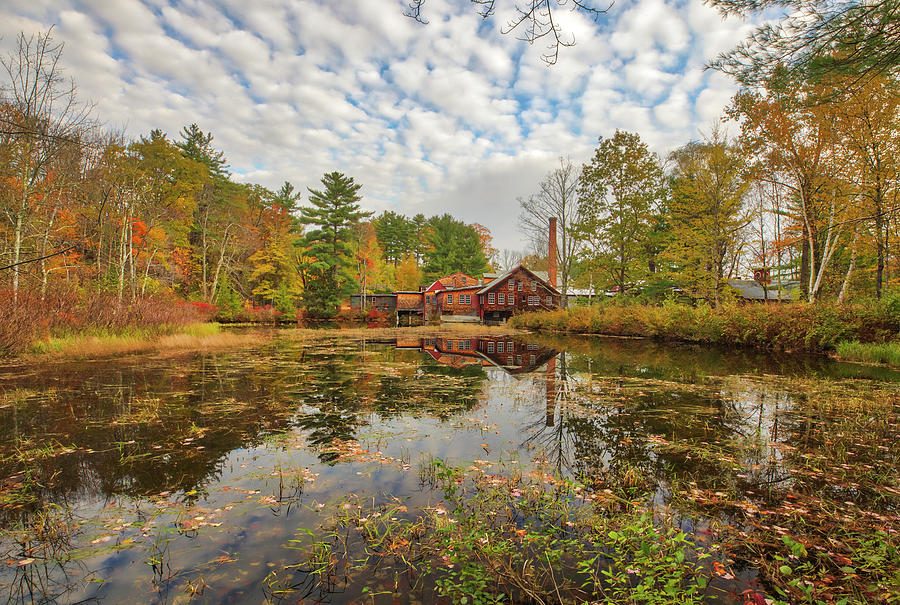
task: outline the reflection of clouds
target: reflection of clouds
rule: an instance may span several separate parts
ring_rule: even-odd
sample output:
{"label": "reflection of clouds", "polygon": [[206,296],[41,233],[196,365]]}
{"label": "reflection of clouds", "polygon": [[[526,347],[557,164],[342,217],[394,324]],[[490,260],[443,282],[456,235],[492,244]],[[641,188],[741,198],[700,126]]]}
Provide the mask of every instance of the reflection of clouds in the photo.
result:
{"label": "reflection of clouds", "polygon": [[494,231],[497,247],[519,248],[521,238],[508,218],[518,212],[516,198],[533,193],[541,177],[565,154],[578,162],[587,160],[598,136],[611,136],[617,127],[637,131],[661,154],[695,136],[695,130],[718,116],[735,87],[726,79],[701,71],[704,61],[731,47],[752,24],[721,20],[715,10],[696,0],[686,3],[640,0],[627,6],[614,6],[598,25],[578,12],[559,11],[562,27],[576,38],[577,46],[562,49],[559,64],[549,69],[541,60],[541,44],[530,47],[497,32],[505,21],[503,12],[483,23],[468,3],[430,2],[430,25],[422,26],[403,16],[403,3],[362,1],[344,2],[272,0],[266,3],[179,1],[168,4],[122,0],[113,12],[103,2],[63,3],[42,0],[0,8],[0,50],[11,48],[18,30],[33,31],[56,24],[55,35],[66,44],[64,64],[86,98],[96,100],[98,116],[114,128],[126,127],[132,137],[159,127],[174,137],[186,123],[195,122],[215,136],[239,179],[259,181],[273,188],[290,179],[302,190],[332,169],[344,170],[362,184],[367,207],[434,214],[448,209],[467,222],[481,222]]}

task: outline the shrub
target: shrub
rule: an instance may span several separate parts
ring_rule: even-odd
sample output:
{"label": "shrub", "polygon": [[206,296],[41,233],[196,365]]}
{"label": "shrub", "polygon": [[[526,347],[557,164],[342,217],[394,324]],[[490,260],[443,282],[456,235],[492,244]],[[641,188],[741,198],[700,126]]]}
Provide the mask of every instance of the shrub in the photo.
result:
{"label": "shrub", "polygon": [[895,337],[900,329],[900,313],[895,313],[895,307],[900,307],[900,296],[882,301],[866,301],[853,305],[795,303],[772,305],[741,304],[730,302],[718,308],[703,305],[693,306],[666,300],[661,306],[612,303],[595,306],[579,306],[561,310],[521,314],[512,319],[512,326],[530,329],[573,333],[647,337],[655,339],[746,346],[771,349],[819,351],[832,350],[841,342],[856,340],[863,342],[886,342]]}
{"label": "shrub", "polygon": [[189,303],[162,296],[148,296],[120,302],[115,294],[60,289],[48,291],[43,297],[28,291],[20,291],[17,299],[10,290],[0,292],[0,355],[13,355],[23,352],[36,341],[54,336],[63,336],[82,331],[94,331],[105,334],[118,334],[136,328],[157,334],[172,332],[179,327],[209,319],[210,312]]}

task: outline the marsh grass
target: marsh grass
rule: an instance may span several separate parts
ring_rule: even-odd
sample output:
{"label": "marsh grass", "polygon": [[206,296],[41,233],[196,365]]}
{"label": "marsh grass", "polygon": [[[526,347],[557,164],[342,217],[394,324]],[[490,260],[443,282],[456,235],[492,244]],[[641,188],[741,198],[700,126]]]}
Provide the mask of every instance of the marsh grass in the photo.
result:
{"label": "marsh grass", "polygon": [[900,342],[893,341],[884,343],[863,343],[856,341],[844,341],[837,344],[835,350],[835,356],[839,359],[851,361],[889,365],[900,367]]}
{"label": "marsh grass", "polygon": [[262,342],[265,338],[260,332],[223,332],[220,325],[215,323],[195,323],[181,326],[133,327],[113,331],[101,329],[94,329],[49,337],[33,344],[29,351],[32,355],[71,358],[101,358],[116,355],[160,351],[210,350],[242,346]]}

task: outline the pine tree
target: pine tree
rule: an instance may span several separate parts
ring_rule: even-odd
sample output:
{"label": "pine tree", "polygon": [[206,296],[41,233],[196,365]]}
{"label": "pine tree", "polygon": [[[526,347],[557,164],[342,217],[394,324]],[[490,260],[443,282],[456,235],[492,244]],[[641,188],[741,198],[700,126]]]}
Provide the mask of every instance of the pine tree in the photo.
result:
{"label": "pine tree", "polygon": [[309,189],[311,207],[300,207],[301,222],[311,227],[304,238],[305,255],[311,259],[304,268],[306,275],[303,305],[308,315],[316,317],[331,317],[335,315],[342,299],[354,291],[357,285],[352,271],[354,262],[350,241],[352,227],[362,219],[372,215],[368,212],[361,211],[358,202],[362,199],[358,192],[361,187],[353,179],[338,172],[324,174],[322,179],[323,191]]}

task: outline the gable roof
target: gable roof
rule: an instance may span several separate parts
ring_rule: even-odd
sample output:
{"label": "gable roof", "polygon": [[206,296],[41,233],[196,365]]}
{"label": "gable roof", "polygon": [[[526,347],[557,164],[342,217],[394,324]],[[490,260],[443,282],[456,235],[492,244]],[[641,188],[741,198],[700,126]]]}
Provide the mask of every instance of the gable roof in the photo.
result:
{"label": "gable roof", "polygon": [[558,290],[549,283],[547,279],[543,279],[537,272],[532,271],[520,264],[519,265],[500,275],[485,285],[476,294],[484,294],[509,278],[517,271],[521,269],[530,275],[535,279],[543,283],[544,286],[556,294],[561,294]]}
{"label": "gable roof", "polygon": [[[434,291],[446,289],[453,287],[454,281],[459,281],[459,277],[462,277],[463,283],[472,282],[473,286],[480,284],[480,281],[462,272],[456,272],[447,276],[441,277],[430,284],[424,291]],[[435,288],[436,286],[440,286],[440,288]]]}

